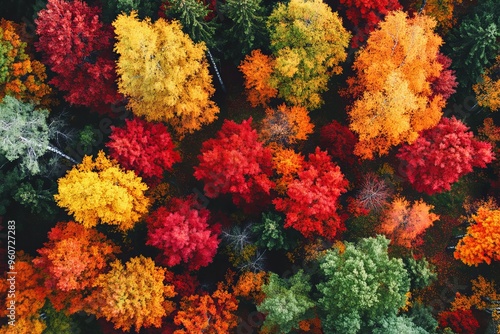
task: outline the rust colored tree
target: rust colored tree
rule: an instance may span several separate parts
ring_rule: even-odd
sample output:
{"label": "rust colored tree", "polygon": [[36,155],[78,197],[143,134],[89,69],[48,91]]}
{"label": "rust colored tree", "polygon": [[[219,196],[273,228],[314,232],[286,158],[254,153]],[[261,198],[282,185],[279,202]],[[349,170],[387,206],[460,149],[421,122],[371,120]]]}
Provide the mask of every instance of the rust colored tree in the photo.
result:
{"label": "rust colored tree", "polygon": [[354,155],[354,150],[358,140],[351,130],[347,127],[334,120],[320,129],[320,147],[328,151],[332,158],[337,159],[349,165],[353,165],[358,158]]}
{"label": "rust colored tree", "polygon": [[309,238],[315,236],[321,236],[332,240],[337,234],[345,229],[343,222],[337,212],[339,205],[339,198],[341,194],[345,192],[349,182],[345,179],[338,166],[331,161],[330,157],[326,152],[316,148],[315,153],[311,153],[307,162],[305,162],[303,170],[298,173],[298,178],[289,183],[285,198],[276,198],[273,202],[277,210],[285,213],[285,227],[291,227],[299,231],[304,237]]}
{"label": "rust colored tree", "polygon": [[422,243],[422,236],[426,229],[433,225],[434,222],[439,219],[439,216],[430,212],[434,207],[425,203],[422,200],[416,201],[412,204],[402,197],[396,197],[382,215],[382,221],[379,230],[386,235],[392,240],[393,244],[409,248],[414,247]]}
{"label": "rust colored tree", "polygon": [[275,109],[269,108],[266,109],[266,116],[262,122],[261,136],[264,141],[286,146],[293,144],[300,140],[306,140],[309,134],[313,133],[314,126],[310,121],[309,115],[306,108],[297,106],[287,107],[284,103]]}

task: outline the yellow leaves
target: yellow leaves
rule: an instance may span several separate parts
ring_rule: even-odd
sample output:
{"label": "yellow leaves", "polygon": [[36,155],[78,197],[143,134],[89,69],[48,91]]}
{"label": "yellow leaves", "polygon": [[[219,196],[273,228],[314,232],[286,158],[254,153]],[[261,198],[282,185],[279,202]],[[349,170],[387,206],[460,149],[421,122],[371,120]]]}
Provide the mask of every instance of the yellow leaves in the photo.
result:
{"label": "yellow leaves", "polygon": [[[467,310],[474,308],[481,310],[493,306],[485,300],[484,297],[488,297],[491,300],[500,300],[500,293],[497,292],[495,284],[495,281],[487,281],[484,277],[480,276],[478,278],[472,281],[472,295],[467,296],[457,293],[455,300],[451,303],[451,309],[452,311],[460,309]],[[494,312],[498,315],[500,312],[496,311]]]}
{"label": "yellow leaves", "polygon": [[118,82],[119,91],[130,98],[128,106],[136,115],[145,117],[149,121],[164,121],[170,123],[180,136],[200,129],[203,124],[208,124],[214,121],[220,109],[210,99],[215,91],[208,69],[208,64],[204,55],[206,48],[203,43],[195,44],[182,30],[180,23],[176,21],[169,22],[160,19],[153,23],[148,19],[139,22],[136,11],[128,15],[120,14],[113,23],[117,37],[115,51],[120,54],[117,64]]}
{"label": "yellow leaves", "polygon": [[86,227],[93,227],[100,223],[105,223],[117,226],[119,230],[126,231],[133,227],[136,222],[147,212],[149,201],[143,193],[148,187],[131,171],[123,171],[118,164],[110,160],[100,151],[95,161],[89,156],[84,157],[82,163],[76,166],[63,177],[58,180],[59,191],[54,197],[59,206],[67,209],[69,213],[74,215],[75,221],[81,223]]}
{"label": "yellow leaves", "polygon": [[500,79],[498,79],[498,74],[496,80],[492,79],[498,71],[500,67],[500,56],[498,56],[494,65],[490,68],[486,70],[482,77],[482,81],[474,85],[473,88],[476,95],[477,102],[480,106],[489,108],[492,111],[497,111],[500,107]]}
{"label": "yellow leaves", "polygon": [[114,328],[129,331],[133,326],[137,332],[143,327],[160,327],[164,316],[168,315],[174,308],[172,303],[166,302],[165,298],[171,298],[176,294],[172,286],[165,286],[163,282],[165,278],[165,269],[156,266],[152,259],[140,256],[130,259],[124,267],[118,260],[111,264],[112,269],[106,274],[101,274],[94,285],[99,289],[91,295],[93,310],[98,318],[103,317],[114,323]]}

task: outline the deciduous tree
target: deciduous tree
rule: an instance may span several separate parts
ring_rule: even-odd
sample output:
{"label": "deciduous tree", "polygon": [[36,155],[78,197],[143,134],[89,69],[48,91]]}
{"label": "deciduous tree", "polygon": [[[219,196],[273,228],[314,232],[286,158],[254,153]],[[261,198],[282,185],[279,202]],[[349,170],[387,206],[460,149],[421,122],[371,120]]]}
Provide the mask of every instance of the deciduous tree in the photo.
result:
{"label": "deciduous tree", "polygon": [[480,106],[488,108],[492,111],[497,111],[500,107],[500,56],[498,56],[495,63],[492,67],[488,68],[482,76],[479,82],[473,86],[474,91],[476,95],[477,102]]}
{"label": "deciduous tree", "polygon": [[344,177],[337,165],[333,163],[327,153],[317,148],[315,153],[310,153],[308,162],[305,162],[303,170],[298,173],[298,178],[289,183],[285,198],[276,198],[273,202],[277,210],[285,213],[285,227],[292,227],[298,231],[307,238],[315,236],[321,236],[332,240],[337,234],[345,229],[343,222],[337,212],[339,204],[339,198],[342,193],[346,192],[348,182]]}
{"label": "deciduous tree", "polygon": [[135,115],[144,117],[149,121],[165,121],[171,124],[179,135],[192,132],[201,128],[202,124],[208,124],[214,121],[219,109],[210,98],[215,91],[208,69],[208,64],[204,55],[206,48],[203,43],[195,44],[181,29],[181,25],[176,21],[168,22],[161,18],[153,23],[147,18],[142,21],[138,20],[136,11],[129,15],[121,14],[113,23],[117,37],[115,51],[120,55],[117,63],[118,83],[119,91],[128,97],[128,105]]}
{"label": "deciduous tree", "polygon": [[273,57],[264,54],[258,49],[252,51],[249,55],[248,54],[238,67],[243,74],[244,78],[244,83],[248,100],[254,108],[258,105],[267,106],[271,99],[276,97],[278,93],[277,89],[271,85],[270,80],[273,73],[276,62]]}
{"label": "deciduous tree", "polygon": [[398,196],[393,200],[385,211],[382,216],[382,220],[379,231],[387,235],[395,245],[403,246],[408,248],[413,247],[422,243],[422,235],[435,221],[439,219],[439,216],[430,212],[434,207],[423,202],[423,200],[415,201],[412,205],[403,197]]}
{"label": "deciduous tree", "polygon": [[196,270],[209,264],[215,255],[220,241],[218,237],[220,230],[220,225],[210,227],[208,223],[210,212],[204,208],[198,209],[196,200],[193,196],[186,199],[181,199],[175,198],[170,201],[168,207],[163,206],[154,211],[147,219],[148,227],[148,244],[160,249],[163,253],[160,257],[165,264],[170,267],[183,263],[188,264],[190,270]]}
{"label": "deciduous tree", "polygon": [[42,61],[57,75],[49,82],[60,90],[65,92],[65,100],[72,104],[94,107],[99,111],[105,110],[105,106],[118,101],[121,97],[117,92],[116,83],[115,63],[112,52],[113,34],[111,27],[100,22],[101,10],[97,7],[92,7],[83,1],[49,0],[45,9],[38,12],[38,16],[36,20],[36,31],[39,37],[36,47],[43,56]]}
{"label": "deciduous tree", "polygon": [[300,153],[296,153],[293,149],[287,149],[280,147],[276,147],[273,151],[273,156],[272,160],[273,168],[278,176],[276,183],[276,190],[281,194],[285,194],[287,189],[288,184],[294,180],[298,175],[299,172],[303,169],[304,161],[304,157]]}
{"label": "deciduous tree", "polygon": [[45,72],[45,66],[37,60],[31,60],[26,51],[27,43],[22,38],[23,31],[24,27],[8,20],[0,19],[0,102],[7,93],[20,100],[37,104],[48,105],[48,99],[51,89],[45,82],[47,76]]}
{"label": "deciduous tree", "polygon": [[469,266],[473,265],[477,265],[484,262],[489,264],[493,261],[500,260],[500,251],[498,247],[500,240],[500,209],[493,210],[483,206],[478,209],[477,215],[473,215],[474,223],[467,228],[466,236],[461,239],[457,245],[454,254],[455,258],[460,260]]}
{"label": "deciduous tree", "polygon": [[110,157],[118,161],[119,164],[126,169],[135,171],[137,175],[150,179],[161,179],[165,170],[171,170],[173,164],[182,160],[175,148],[174,144],[165,126],[161,123],[152,123],[139,119],[135,118],[132,120],[126,120],[126,125],[122,128],[111,126],[111,131],[110,140],[106,145],[110,150]]}
{"label": "deciduous tree", "polygon": [[349,86],[348,93],[356,100],[349,109],[350,129],[358,134],[359,141],[356,145],[355,154],[366,159],[372,159],[375,154],[381,155],[386,154],[391,147],[405,142],[411,143],[417,139],[419,131],[430,128],[437,124],[441,117],[441,110],[445,104],[444,97],[432,90],[432,82],[439,78],[443,67],[438,61],[439,48],[442,43],[441,38],[433,32],[435,21],[424,15],[408,18],[406,13],[399,11],[389,13],[378,29],[371,33],[366,45],[358,54],[353,66],[357,76],[348,79]]}
{"label": "deciduous tree", "polygon": [[402,146],[396,156],[405,162],[402,169],[409,181],[417,191],[433,194],[451,189],[451,185],[464,175],[470,173],[474,167],[485,168],[494,158],[491,144],[477,140],[467,126],[454,118],[443,118],[438,125],[421,133],[419,137],[414,143]]}
{"label": "deciduous tree", "polygon": [[100,275],[94,284],[97,289],[89,298],[95,315],[99,318],[105,318],[113,323],[115,328],[129,331],[132,327],[138,332],[141,328],[154,327],[160,327],[164,316],[169,315],[175,308],[175,304],[167,299],[175,296],[174,286],[165,284],[165,269],[156,266],[152,259],[140,256],[131,259],[124,265],[118,260],[110,264],[112,269],[107,273]]}
{"label": "deciduous tree", "polygon": [[307,111],[304,107],[296,106],[288,107],[284,104],[282,104],[275,109],[269,108],[266,109],[266,115],[262,122],[261,129],[261,136],[264,141],[268,143],[270,142],[285,146],[296,143],[299,140],[306,140],[309,134],[313,133],[314,126],[310,121],[309,115]]}
{"label": "deciduous tree", "polygon": [[238,317],[234,313],[238,307],[238,302],[233,294],[230,293],[219,284],[217,290],[211,294],[193,295],[183,298],[180,304],[180,308],[174,318],[174,323],[183,328],[174,331],[174,334],[205,333],[213,334],[228,333],[237,326]]}
{"label": "deciduous tree", "polygon": [[270,149],[264,147],[258,139],[257,131],[251,128],[252,117],[240,124],[226,120],[214,139],[209,139],[202,144],[201,154],[198,158],[200,162],[195,168],[194,177],[205,182],[204,189],[205,195],[210,198],[215,198],[222,194],[228,193],[232,195],[233,203],[239,206],[243,206],[261,201],[267,202],[271,189],[275,184],[268,179],[272,174],[271,160],[272,158]]}
{"label": "deciduous tree", "polygon": [[88,228],[93,227],[100,223],[115,225],[121,231],[126,231],[132,228],[137,221],[147,212],[149,201],[143,193],[148,187],[131,171],[125,171],[114,161],[107,158],[101,150],[94,162],[91,156],[85,156],[80,164],[74,167],[63,177],[58,180],[58,193],[54,197],[58,205],[74,216],[75,220]]}
{"label": "deciduous tree", "polygon": [[354,150],[358,140],[351,130],[347,127],[334,120],[334,121],[320,128],[320,147],[325,150],[335,159],[337,159],[349,165],[353,165],[356,161],[356,157],[354,154]]}
{"label": "deciduous tree", "polygon": [[64,291],[69,291],[73,290],[82,291],[92,287],[97,277],[107,269],[109,262],[115,259],[115,254],[119,253],[119,248],[106,238],[104,234],[98,232],[94,229],[84,227],[80,224],[73,222],[64,223],[60,222],[48,232],[48,240],[43,247],[37,251],[41,255],[32,262],[39,268],[48,274],[45,284],[48,289],[52,290],[56,289]]}
{"label": "deciduous tree", "polygon": [[480,327],[479,323],[470,309],[466,310],[462,309],[457,309],[453,311],[444,311],[439,314],[439,325],[442,329],[448,327],[452,329],[454,333],[475,334]]}
{"label": "deciduous tree", "polygon": [[399,309],[405,305],[407,298],[406,294],[410,287],[410,281],[401,259],[389,258],[387,253],[389,240],[380,235],[375,238],[362,239],[356,244],[346,242],[344,252],[336,248],[327,251],[325,256],[320,260],[320,266],[322,273],[322,282],[316,285],[321,296],[318,302],[320,308],[323,330],[330,333],[365,333],[369,332],[378,325],[383,325],[383,319],[389,317],[395,317]]}

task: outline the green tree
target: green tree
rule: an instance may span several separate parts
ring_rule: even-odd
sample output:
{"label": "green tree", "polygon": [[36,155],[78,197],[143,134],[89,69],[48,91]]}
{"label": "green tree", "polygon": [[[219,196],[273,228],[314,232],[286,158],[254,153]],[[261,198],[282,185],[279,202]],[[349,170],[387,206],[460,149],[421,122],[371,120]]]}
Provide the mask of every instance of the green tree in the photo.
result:
{"label": "green tree", "polygon": [[222,14],[230,20],[229,29],[224,30],[226,39],[231,48],[228,48],[232,58],[240,60],[242,56],[249,54],[252,50],[260,48],[264,46],[267,38],[265,20],[265,10],[262,4],[262,0],[227,0],[220,4],[219,8]]}
{"label": "green tree", "polygon": [[79,333],[78,328],[76,323],[69,317],[63,312],[59,312],[55,310],[51,303],[48,301],[42,309],[41,317],[44,319],[47,326],[43,333],[44,334],[68,334]]}
{"label": "green tree", "polygon": [[479,81],[481,76],[487,67],[492,65],[500,50],[500,45],[498,41],[500,37],[500,7],[497,0],[489,0],[480,3],[473,12],[467,15],[459,25],[451,31],[448,37],[446,51],[453,61],[451,66],[457,70],[460,84],[464,87],[469,87]]}
{"label": "green tree", "polygon": [[40,173],[39,158],[49,151],[55,153],[75,163],[76,161],[48,143],[51,135],[50,127],[47,123],[48,110],[44,109],[35,109],[34,103],[24,103],[10,96],[6,96],[0,104],[0,154],[4,155],[9,161],[20,160],[20,166],[25,170],[32,174]]}
{"label": "green tree", "polygon": [[287,240],[286,232],[284,228],[284,221],[283,217],[273,212],[263,213],[261,222],[256,224],[252,226],[252,231],[256,234],[258,238],[256,242],[257,246],[264,247],[270,250],[278,250],[282,249],[286,250],[290,249],[292,245],[289,240]]}
{"label": "green tree", "polygon": [[430,284],[437,279],[437,273],[434,271],[435,267],[424,258],[420,260],[416,260],[412,257],[405,259],[405,266],[409,275],[411,283],[411,289],[421,289],[426,287]]}
{"label": "green tree", "polygon": [[397,311],[405,305],[407,300],[406,294],[410,288],[410,280],[402,260],[394,258],[390,259],[387,252],[390,240],[380,235],[375,238],[368,238],[362,239],[356,244],[346,242],[344,252],[337,248],[328,250],[324,257],[320,259],[320,267],[323,277],[322,281],[316,286],[321,296],[319,300],[320,315],[324,330],[330,333],[363,333],[370,332],[381,320],[396,316]]}
{"label": "green tree", "polygon": [[161,4],[162,0],[101,0],[103,7],[103,18],[106,22],[110,22],[114,20],[119,14],[124,13],[129,14],[133,11],[138,11],[138,16],[142,19],[148,17],[154,20],[157,18],[157,14]]}
{"label": "green tree", "polygon": [[313,301],[309,296],[311,288],[308,275],[304,274],[303,270],[299,270],[298,272],[288,279],[283,279],[273,272],[269,276],[269,282],[261,287],[266,296],[262,303],[257,306],[257,310],[266,314],[266,318],[262,327],[275,330],[279,333],[290,333],[292,329],[299,327],[299,322],[313,316],[309,312],[315,305]]}
{"label": "green tree", "polygon": [[408,334],[429,334],[429,332],[415,324],[412,319],[404,315],[400,316],[391,315],[386,317],[382,317],[378,322],[378,326],[373,329],[370,333],[377,334],[399,334],[403,333]]}

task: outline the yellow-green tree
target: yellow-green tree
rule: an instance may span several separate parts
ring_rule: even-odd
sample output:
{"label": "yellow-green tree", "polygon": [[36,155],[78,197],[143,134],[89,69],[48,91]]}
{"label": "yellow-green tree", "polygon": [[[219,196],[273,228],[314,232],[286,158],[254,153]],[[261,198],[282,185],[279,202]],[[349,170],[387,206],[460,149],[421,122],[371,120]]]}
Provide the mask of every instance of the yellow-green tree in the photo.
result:
{"label": "yellow-green tree", "polygon": [[[350,39],[350,33],[343,27],[341,18],[326,4],[321,0],[292,0],[287,3],[279,3],[268,18],[267,26],[271,41],[270,47],[272,52],[271,60],[264,57],[257,57],[261,53],[254,53],[246,59],[240,68],[245,76],[249,97],[253,105],[257,102],[266,102],[272,93],[272,89],[277,89],[278,96],[291,105],[302,106],[310,110],[320,107],[323,102],[320,94],[327,90],[327,82],[332,75],[341,73],[342,69],[338,64],[345,60],[347,55],[345,51]],[[252,61],[272,65],[272,72],[270,76],[252,72],[252,68],[259,68],[248,63]],[[261,97],[262,92],[268,94]]]}
{"label": "yellow-green tree", "polygon": [[490,68],[488,68],[482,76],[481,81],[473,86],[474,91],[476,94],[477,102],[480,106],[488,108],[492,111],[497,111],[500,107],[500,78],[498,74],[500,70],[500,54],[496,59],[495,64]]}
{"label": "yellow-green tree", "polygon": [[93,227],[100,223],[105,223],[117,226],[120,231],[127,231],[148,211],[149,200],[144,194],[148,187],[133,171],[125,171],[114,161],[107,158],[101,150],[94,162],[90,156],[85,156],[80,164],[74,167],[63,177],[58,180],[58,193],[54,197],[58,205],[64,208],[74,216],[75,220],[87,227]]}
{"label": "yellow-green tree", "polygon": [[137,13],[133,11],[130,15],[124,14],[119,15],[113,23],[117,40],[114,50],[120,55],[117,63],[118,83],[119,91],[128,97],[128,106],[136,115],[144,117],[149,121],[165,121],[172,125],[180,136],[200,129],[203,124],[208,124],[214,121],[219,110],[215,103],[210,99],[215,92],[205,56],[206,47],[204,43],[195,43],[183,32],[180,24],[176,21],[168,22],[164,19],[160,19],[153,23],[148,19],[141,21],[137,18]]}
{"label": "yellow-green tree", "polygon": [[353,66],[356,76],[348,80],[349,86],[348,92],[355,100],[349,111],[350,129],[359,135],[359,141],[354,151],[360,157],[370,159],[376,154],[381,155],[386,154],[391,147],[405,142],[410,143],[416,140],[420,131],[433,127],[439,122],[445,102],[444,96],[433,91],[433,82],[440,77],[443,66],[438,60],[439,50],[442,40],[433,30],[435,26],[435,20],[422,14],[409,19],[405,12],[397,11],[388,14],[377,30],[371,33],[366,46],[358,54]]}
{"label": "yellow-green tree", "polygon": [[98,318],[103,317],[112,322],[115,328],[127,331],[134,327],[137,332],[144,327],[160,327],[163,317],[169,315],[175,308],[175,304],[165,299],[176,296],[173,285],[164,285],[166,270],[161,267],[157,267],[152,259],[141,256],[130,259],[124,266],[118,259],[111,264],[112,269],[106,274],[100,275],[94,285],[98,288],[89,298],[95,314]]}

